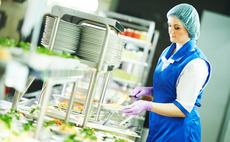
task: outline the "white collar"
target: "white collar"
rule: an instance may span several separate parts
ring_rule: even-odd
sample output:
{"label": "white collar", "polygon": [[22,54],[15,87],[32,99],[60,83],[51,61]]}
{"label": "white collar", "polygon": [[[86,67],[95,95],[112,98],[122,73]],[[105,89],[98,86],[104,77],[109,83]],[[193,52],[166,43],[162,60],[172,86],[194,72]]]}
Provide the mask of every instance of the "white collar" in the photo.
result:
{"label": "white collar", "polygon": [[173,63],[174,61],[174,60],[170,58],[167,60],[163,54],[162,58],[161,58],[164,63]]}
{"label": "white collar", "polygon": [[161,58],[163,62],[162,71],[166,68],[169,64],[174,63],[174,60],[170,58],[167,60],[164,55],[161,57]]}

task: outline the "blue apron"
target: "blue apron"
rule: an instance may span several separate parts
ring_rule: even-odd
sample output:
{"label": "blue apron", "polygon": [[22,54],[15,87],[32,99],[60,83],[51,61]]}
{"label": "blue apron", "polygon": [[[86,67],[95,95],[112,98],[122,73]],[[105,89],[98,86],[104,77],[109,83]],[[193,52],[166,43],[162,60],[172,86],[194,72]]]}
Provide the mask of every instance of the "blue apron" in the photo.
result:
{"label": "blue apron", "polygon": [[[174,103],[180,110],[186,114],[186,118],[174,117],[169,117],[157,114],[153,112],[150,112],[149,117],[149,134],[146,142],[200,142],[201,136],[201,127],[199,114],[197,108],[200,104],[199,101],[200,101],[203,90],[209,79],[211,71],[211,67],[203,53],[196,46],[195,48],[196,42],[195,40],[191,40],[184,45],[171,57],[175,61],[170,64],[163,70],[162,69],[163,62],[160,58],[164,55],[166,59],[169,59],[176,45],[174,42],[171,46],[165,49],[160,57],[154,73],[153,78],[153,86],[154,102],[159,103]],[[179,76],[181,72],[187,64],[191,61],[196,58],[200,58],[205,60],[208,66],[209,70],[209,74],[204,85],[197,98],[193,108],[190,114],[180,103],[176,101],[177,96],[176,91],[176,83]]]}

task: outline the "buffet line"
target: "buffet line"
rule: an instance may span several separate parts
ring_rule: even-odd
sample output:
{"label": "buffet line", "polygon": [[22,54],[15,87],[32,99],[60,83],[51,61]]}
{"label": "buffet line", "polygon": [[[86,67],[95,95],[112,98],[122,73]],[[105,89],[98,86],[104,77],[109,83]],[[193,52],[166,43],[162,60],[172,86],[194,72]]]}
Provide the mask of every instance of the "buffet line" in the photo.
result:
{"label": "buffet line", "polygon": [[[112,70],[120,63],[123,45],[122,40],[117,36],[119,32],[123,32],[124,29],[114,20],[98,17],[88,14],[60,7],[54,7],[51,16],[47,17],[46,25],[41,42],[45,47],[34,47],[29,43],[21,41],[16,43],[13,39],[0,37],[0,83],[1,87],[0,118],[0,140],[5,142],[12,141],[26,141],[35,142],[39,141],[90,142],[98,141],[125,142],[132,142],[141,137],[134,131],[136,127],[131,125],[130,120],[135,116],[128,116],[119,112],[121,110],[125,108],[124,104],[129,97],[126,95],[121,96],[116,102],[108,104],[104,101],[109,78]],[[27,99],[25,96],[28,89],[36,78],[43,81],[42,90],[38,91],[34,99]],[[16,89],[11,102],[5,100],[5,86]],[[103,75],[103,81],[102,86],[98,85],[98,81]],[[73,21],[81,21],[79,24]],[[95,97],[98,91],[99,97]],[[75,17],[70,18],[72,13]],[[31,50],[32,46],[36,50]],[[66,34],[68,38],[65,40]],[[95,63],[93,67],[91,63]]]}
{"label": "buffet line", "polygon": [[[118,111],[124,108],[124,106],[117,104],[101,104],[102,110],[100,113],[100,119],[95,121],[97,109],[99,104],[99,100],[93,99],[92,108],[89,109],[85,108],[89,98],[88,95],[91,77],[95,74],[95,69],[89,67],[85,64],[80,63],[79,59],[70,57],[70,55],[63,57],[55,53],[41,52],[31,53],[21,47],[7,47],[1,42],[1,51],[10,58],[1,59],[1,70],[5,71],[0,75],[5,84],[0,84],[5,86],[15,88],[14,97],[12,101],[13,102],[5,101],[3,95],[0,105],[1,133],[1,141],[48,141],[52,140],[57,141],[68,141],[72,140],[89,141],[134,141],[136,137],[141,137],[133,131],[133,127],[129,128],[130,123],[122,121],[128,118],[130,120],[129,116],[123,115]],[[39,91],[35,99],[27,99],[23,97],[28,88],[35,79],[43,79],[43,90]],[[28,74],[25,77],[27,81],[24,88],[21,88],[14,83],[10,83],[12,79],[11,75],[22,76],[26,71],[19,73],[20,67],[14,65],[12,69],[11,62],[16,62],[22,66],[29,68]],[[112,124],[106,125],[105,121],[107,122],[111,112],[113,113],[113,117],[108,121]],[[89,113],[89,118],[87,122],[84,121],[86,113]],[[49,62],[53,64],[59,64],[59,66],[48,66]],[[15,55],[20,50],[21,54],[19,57],[19,54]],[[16,83],[22,84],[23,82],[17,81]],[[8,42],[6,38],[5,39],[1,38],[1,41],[5,40]],[[47,62],[42,62],[45,57]],[[63,64],[61,67],[60,65],[63,60]],[[44,47],[36,47],[40,49]],[[35,59],[27,58],[31,57]],[[44,64],[41,66],[37,65]],[[33,56],[28,55],[33,54]]]}

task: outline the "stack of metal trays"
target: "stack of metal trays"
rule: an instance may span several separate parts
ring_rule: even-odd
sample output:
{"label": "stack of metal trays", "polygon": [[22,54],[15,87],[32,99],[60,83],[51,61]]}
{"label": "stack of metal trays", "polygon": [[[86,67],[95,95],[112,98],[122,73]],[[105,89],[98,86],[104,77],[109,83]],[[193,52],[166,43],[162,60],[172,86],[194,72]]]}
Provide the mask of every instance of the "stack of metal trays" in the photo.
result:
{"label": "stack of metal trays", "polygon": [[[97,27],[93,25],[85,24],[83,24],[82,27],[81,37],[80,39],[79,46],[77,50],[76,55],[85,60],[91,61],[94,62],[98,62],[100,57],[101,51],[102,47],[103,49],[103,44],[105,36],[106,31],[105,28]],[[116,35],[114,31],[111,30],[110,32],[107,50],[105,52],[104,63],[108,65],[119,65],[121,61],[121,57],[124,46],[124,44],[123,39]]]}
{"label": "stack of metal trays", "polygon": [[[59,23],[57,32],[54,44],[53,51],[60,52],[64,51],[70,53],[76,53],[76,52],[79,42],[81,30],[81,26],[73,23],[67,22],[63,20],[60,20],[60,23]],[[53,17],[47,16],[46,19],[45,27],[41,44],[46,47],[50,47],[51,41],[52,31],[54,30],[55,18]]]}
{"label": "stack of metal trays", "polygon": [[[75,54],[82,59],[96,63],[100,62],[99,61],[105,37],[106,30],[105,28],[90,24],[76,24],[62,20],[61,19],[57,29],[57,31],[56,38],[55,38],[53,50],[54,51],[60,52],[65,51],[69,53]],[[116,66],[120,64],[121,63],[121,59],[122,53],[124,47],[124,43],[123,39],[116,34],[113,30],[110,30],[109,35],[108,47],[107,48],[105,52],[104,63],[108,65],[112,65]],[[55,26],[55,18],[53,17],[47,16],[46,19],[45,27],[42,39],[41,44],[46,47],[50,47],[51,43],[52,36],[55,29],[54,24]]]}
{"label": "stack of metal trays", "polygon": [[49,47],[50,45],[50,41],[52,33],[52,31],[54,27],[55,19],[52,17],[46,16],[45,27],[43,34],[42,41],[41,39],[41,44],[46,47]]}

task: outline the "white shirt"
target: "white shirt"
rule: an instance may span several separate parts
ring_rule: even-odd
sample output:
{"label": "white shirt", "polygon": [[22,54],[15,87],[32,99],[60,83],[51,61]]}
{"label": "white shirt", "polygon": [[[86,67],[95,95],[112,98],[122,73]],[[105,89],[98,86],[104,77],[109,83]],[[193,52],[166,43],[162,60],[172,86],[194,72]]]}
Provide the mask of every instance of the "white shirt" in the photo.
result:
{"label": "white shirt", "polygon": [[[208,67],[206,63],[203,59],[199,58],[198,58],[189,62],[182,71],[179,77],[178,78],[176,85],[176,89],[177,95],[176,101],[178,101],[189,113],[193,109],[195,102],[207,78],[208,74]],[[175,62],[170,58],[167,60],[163,55],[162,60],[164,63],[162,67],[162,70],[164,70],[169,64]]]}

